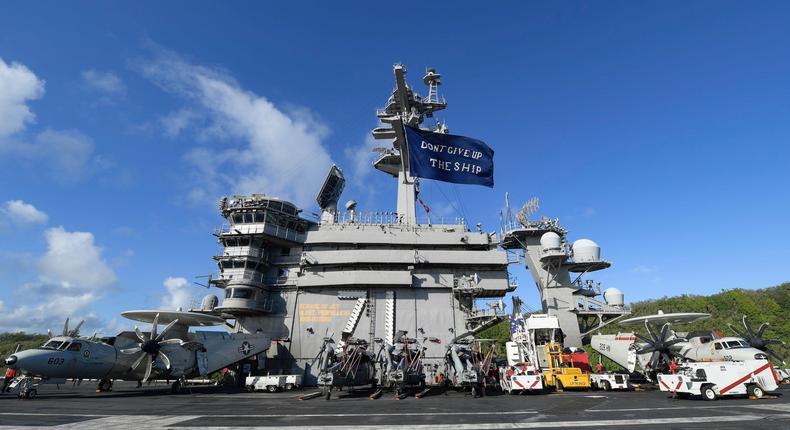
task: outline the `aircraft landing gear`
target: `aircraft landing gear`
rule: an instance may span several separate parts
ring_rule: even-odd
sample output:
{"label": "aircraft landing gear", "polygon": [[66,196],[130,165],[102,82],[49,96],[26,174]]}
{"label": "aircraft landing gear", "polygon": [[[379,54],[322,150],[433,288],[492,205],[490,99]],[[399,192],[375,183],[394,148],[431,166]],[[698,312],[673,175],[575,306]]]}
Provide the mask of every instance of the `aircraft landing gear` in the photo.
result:
{"label": "aircraft landing gear", "polygon": [[111,390],[113,384],[111,380],[107,379],[103,379],[101,380],[100,380],[97,387],[96,392],[106,392]]}
{"label": "aircraft landing gear", "polygon": [[182,392],[183,386],[181,379],[177,380],[171,384],[171,393],[174,394],[178,394]]}

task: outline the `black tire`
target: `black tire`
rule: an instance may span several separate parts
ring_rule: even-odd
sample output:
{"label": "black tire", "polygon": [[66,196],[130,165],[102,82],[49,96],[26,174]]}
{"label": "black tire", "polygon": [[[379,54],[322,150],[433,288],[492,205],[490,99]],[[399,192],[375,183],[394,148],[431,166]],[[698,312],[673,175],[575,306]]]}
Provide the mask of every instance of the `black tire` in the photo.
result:
{"label": "black tire", "polygon": [[764,390],[758,385],[756,384],[752,384],[748,386],[747,387],[747,394],[751,397],[758,398],[758,399],[763,397],[765,393],[764,394]]}
{"label": "black tire", "polygon": [[266,388],[266,390],[270,393],[274,393],[277,391],[278,387],[275,385],[268,385]]}
{"label": "black tire", "polygon": [[564,391],[564,387],[562,382],[560,379],[556,379],[556,390],[559,391]]}
{"label": "black tire", "polygon": [[171,393],[174,394],[179,394],[181,391],[182,385],[181,387],[181,382],[177,380],[172,384],[171,385]]}
{"label": "black tire", "polygon": [[473,398],[477,397],[477,389],[476,385],[472,385],[471,389],[471,393]]}
{"label": "black tire", "polygon": [[37,390],[35,389],[32,389],[28,390],[26,397],[28,399],[34,399],[37,395]]}
{"label": "black tire", "polygon": [[325,400],[329,401],[331,398],[331,388],[330,388],[323,390],[325,391],[323,394],[325,398]]}
{"label": "black tire", "polygon": [[612,390],[612,389],[611,385],[609,381],[603,381],[603,390],[607,392]]}
{"label": "black tire", "polygon": [[294,384],[290,383],[287,383],[285,386],[285,390],[288,391],[290,391],[294,389]]}
{"label": "black tire", "polygon": [[98,390],[101,392],[111,391],[110,390],[112,386],[112,382],[110,380],[104,379],[100,381],[98,385]]}
{"label": "black tire", "polygon": [[710,401],[716,400],[716,394],[711,385],[705,385],[701,387],[701,394],[703,399]]}

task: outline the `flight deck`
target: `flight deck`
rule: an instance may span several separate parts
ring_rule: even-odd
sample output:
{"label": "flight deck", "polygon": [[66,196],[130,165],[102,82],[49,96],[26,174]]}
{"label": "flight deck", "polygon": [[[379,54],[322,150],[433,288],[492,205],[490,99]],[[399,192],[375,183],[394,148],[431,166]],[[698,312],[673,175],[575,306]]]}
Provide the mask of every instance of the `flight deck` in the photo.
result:
{"label": "flight deck", "polygon": [[714,401],[673,399],[665,393],[655,390],[631,392],[571,392],[543,395],[509,395],[496,392],[482,398],[474,398],[462,392],[433,393],[421,399],[411,397],[397,401],[391,395],[370,401],[366,392],[354,393],[343,391],[329,401],[321,398],[301,401],[297,397],[314,390],[310,389],[276,393],[253,393],[214,387],[198,387],[180,395],[169,395],[169,385],[162,384],[136,389],[134,383],[117,382],[111,392],[95,393],[92,383],[81,386],[43,386],[36,401],[21,401],[11,394],[0,396],[0,428],[92,429],[121,428],[187,428],[344,429],[348,428],[385,430],[399,428],[428,429],[611,428],[645,428],[790,429],[790,386],[784,385],[773,399],[750,400],[745,398],[730,398]]}

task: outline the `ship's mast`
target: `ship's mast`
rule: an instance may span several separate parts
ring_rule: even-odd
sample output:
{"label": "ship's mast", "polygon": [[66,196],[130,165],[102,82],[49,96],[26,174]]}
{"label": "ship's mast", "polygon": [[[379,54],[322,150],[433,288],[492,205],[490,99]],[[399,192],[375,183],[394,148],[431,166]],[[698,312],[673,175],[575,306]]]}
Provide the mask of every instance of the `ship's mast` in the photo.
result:
{"label": "ship's mast", "polygon": [[429,87],[429,96],[425,99],[412,91],[405,81],[406,68],[401,64],[395,64],[394,71],[396,85],[384,109],[379,111],[377,115],[382,123],[386,124],[390,127],[379,127],[373,130],[373,136],[377,139],[392,139],[392,148],[376,148],[383,155],[374,163],[374,167],[397,178],[398,184],[397,212],[402,223],[407,224],[416,224],[416,189],[417,179],[410,175],[408,149],[404,134],[404,125],[419,127],[426,117],[431,117],[433,112],[446,108],[446,102],[438,98],[438,85],[440,85],[440,75],[432,69],[428,70],[422,81]]}

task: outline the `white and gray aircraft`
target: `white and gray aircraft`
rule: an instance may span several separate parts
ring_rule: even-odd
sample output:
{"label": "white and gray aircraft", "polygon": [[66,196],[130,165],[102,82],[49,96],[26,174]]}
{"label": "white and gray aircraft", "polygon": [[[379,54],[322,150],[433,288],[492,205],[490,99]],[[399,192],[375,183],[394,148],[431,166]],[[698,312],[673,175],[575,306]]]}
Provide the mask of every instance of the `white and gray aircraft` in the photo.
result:
{"label": "white and gray aircraft", "polygon": [[[127,380],[144,382],[155,379],[173,380],[172,391],[177,392],[185,379],[205,375],[251,357],[267,350],[271,343],[270,337],[263,334],[230,333],[219,331],[203,331],[189,332],[190,326],[209,326],[224,325],[225,321],[221,317],[192,312],[176,311],[151,311],[145,310],[124,312],[123,316],[134,320],[151,323],[151,331],[143,332],[136,326],[133,331],[125,331],[114,337],[100,339],[79,337],[79,329],[83,322],[70,331],[67,318],[61,336],[52,336],[40,347],[17,352],[6,358],[5,365],[18,370],[21,375],[19,390],[20,397],[33,398],[37,393],[32,379],[38,379],[39,383],[62,384],[67,378],[76,380],[99,379],[98,391],[110,390],[113,380]],[[158,330],[158,324],[166,324],[162,331]]]}
{"label": "white and gray aircraft", "polygon": [[[736,361],[760,359],[767,359],[769,354],[782,360],[776,353],[767,349],[768,345],[782,342],[777,340],[761,338],[768,324],[763,324],[757,332],[753,331],[746,316],[743,317],[743,324],[749,336],[733,337],[718,335],[711,331],[680,332],[672,330],[671,325],[689,323],[709,318],[711,314],[701,313],[664,313],[659,310],[659,314],[630,318],[619,323],[625,325],[644,325],[647,332],[647,336],[635,332],[619,333],[615,335],[595,335],[591,337],[591,345],[593,349],[617,363],[630,372],[634,372],[638,368],[647,375],[666,369],[673,359],[689,361]],[[730,326],[732,330],[741,335],[734,327]]]}

